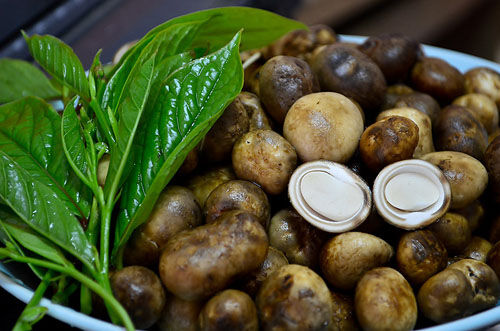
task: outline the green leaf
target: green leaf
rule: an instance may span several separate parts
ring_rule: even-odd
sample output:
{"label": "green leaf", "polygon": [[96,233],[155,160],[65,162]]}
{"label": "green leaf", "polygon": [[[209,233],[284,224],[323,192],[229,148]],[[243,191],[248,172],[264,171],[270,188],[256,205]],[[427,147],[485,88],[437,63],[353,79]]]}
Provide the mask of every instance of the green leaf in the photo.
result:
{"label": "green leaf", "polygon": [[292,30],[299,29],[307,29],[307,26],[302,23],[265,10],[247,7],[224,7],[205,10],[196,12],[175,18],[155,28],[148,33],[146,37],[163,29],[164,25],[175,24],[195,20],[200,20],[211,18],[210,22],[204,26],[193,42],[193,46],[205,46],[208,44],[212,50],[220,48],[228,42],[234,35],[238,31],[243,29],[243,34],[241,40],[240,51],[258,48],[269,44],[283,35]]}
{"label": "green leaf", "polygon": [[[21,255],[26,256],[23,250],[7,230],[4,225],[4,221],[8,221],[12,220],[17,221],[20,219],[5,205],[0,205],[0,239],[7,247],[9,246],[13,247],[16,252]],[[33,272],[38,278],[42,279],[44,275],[44,270],[40,267],[29,264],[29,266]]]}
{"label": "green leaf", "polygon": [[121,64],[113,74],[100,96],[101,106],[104,110],[110,107],[115,112],[123,97],[122,96],[130,84],[129,75],[133,67],[150,58],[153,53],[157,52],[156,60],[157,64],[165,58],[184,51],[188,49],[193,39],[204,22],[205,21],[195,21],[173,25],[156,34],[150,38],[147,43],[141,44],[141,47],[136,47],[134,52]]}
{"label": "green leaf", "polygon": [[36,233],[18,218],[16,217],[9,217],[4,211],[0,209],[0,221],[2,222],[5,229],[16,241],[19,244],[30,251],[56,263],[70,267],[74,266],[66,259],[61,251],[53,244]]}
{"label": "green leaf", "polygon": [[[122,105],[120,118],[119,137],[117,146],[111,158],[108,173],[110,179],[106,182],[105,192],[109,192],[109,188],[115,177],[121,164],[125,167],[122,174],[119,177],[121,185],[128,175],[132,166],[131,162],[126,162],[134,156],[124,157],[124,151],[128,149],[129,151],[136,133],[136,129],[143,111],[144,107],[152,107],[162,86],[161,81],[175,70],[181,67],[192,60],[190,53],[182,53],[165,58],[158,64],[154,66],[154,71],[151,72],[152,75],[147,83],[151,85],[147,104],[142,106],[134,116],[134,107],[130,107]],[[126,119],[132,120],[137,115],[135,123],[127,124]],[[148,69],[147,66],[140,69],[139,74]],[[145,83],[137,84],[137,88],[141,89],[141,85]],[[133,131],[128,129],[128,127],[133,127]],[[140,83],[139,79],[136,83]],[[121,118],[127,116],[123,119]]]}
{"label": "green leaf", "polygon": [[135,66],[129,78],[130,83],[123,96],[124,98],[119,107],[118,112],[119,116],[116,146],[112,150],[108,173],[106,181],[105,190],[106,195],[111,192],[110,199],[114,199],[114,195],[117,189],[121,178],[127,164],[129,164],[128,159],[132,145],[139,123],[141,117],[147,101],[153,77],[155,58],[155,53],[152,56],[139,66]]}
{"label": "green leaf", "polygon": [[28,37],[23,31],[23,35],[27,43],[31,54],[36,61],[51,75],[62,84],[65,85],[88,101],[90,97],[88,83],[85,71],[79,59],[70,47],[60,40],[50,35],[43,35],[45,36],[35,35]]}
{"label": "green leaf", "polygon": [[32,175],[2,150],[0,150],[0,196],[21,219],[37,232],[75,256],[91,269],[94,268],[94,251],[85,234],[80,224],[68,207],[56,194],[52,187],[48,186]]}
{"label": "green leaf", "polygon": [[45,99],[53,99],[59,97],[60,93],[55,89],[48,78],[37,68],[28,62],[27,61],[4,58],[0,60],[0,104],[10,102],[26,96],[36,96]]}
{"label": "green leaf", "polygon": [[204,47],[209,46],[212,51],[218,49],[226,44],[239,30],[243,29],[243,33],[240,48],[241,51],[263,47],[290,31],[297,29],[308,29],[304,24],[264,10],[247,7],[224,7],[200,11],[174,18],[156,27],[149,32],[135,45],[125,53],[118,65],[120,65],[137,51],[150,41],[153,36],[172,25],[187,22],[203,20],[207,20],[200,32],[193,41],[192,46],[196,47],[200,46]]}
{"label": "green leaf", "polygon": [[160,193],[181,165],[186,155],[202,138],[227,106],[240,92],[243,82],[243,72],[238,47],[241,36],[240,31],[227,45],[218,51],[205,57],[193,61],[172,73],[166,80],[153,107],[144,114],[137,142],[134,167],[124,187],[116,230],[114,253],[115,258],[120,248],[126,241],[134,229],[146,220]]}
{"label": "green leaf", "polygon": [[11,158],[22,167],[34,178],[50,188],[59,199],[76,215],[83,217],[87,217],[90,211],[91,195],[89,190],[71,170],[64,153],[61,135],[61,117],[55,112],[51,106],[40,99],[33,97],[29,97],[0,106],[0,150]]}
{"label": "green leaf", "polygon": [[90,181],[88,175],[88,166],[86,154],[86,150],[79,120],[76,113],[74,105],[76,98],[73,98],[65,107],[62,117],[61,132],[63,148],[66,158],[78,177],[88,186],[90,186]]}

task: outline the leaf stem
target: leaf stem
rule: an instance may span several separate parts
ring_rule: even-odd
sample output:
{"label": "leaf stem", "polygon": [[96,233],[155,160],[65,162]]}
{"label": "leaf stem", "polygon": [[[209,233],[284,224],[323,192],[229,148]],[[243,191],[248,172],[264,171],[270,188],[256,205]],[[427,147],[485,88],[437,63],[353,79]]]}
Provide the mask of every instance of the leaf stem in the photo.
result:
{"label": "leaf stem", "polygon": [[99,212],[97,199],[94,196],[93,200],[90,214],[89,221],[86,233],[88,238],[92,245],[96,246],[97,242],[98,235],[97,230],[98,232],[99,216]]}
{"label": "leaf stem", "polygon": [[93,109],[100,127],[107,141],[108,145],[109,146],[113,146],[116,142],[115,138],[112,134],[108,119],[105,117],[105,113],[104,112],[99,104],[96,99],[92,99],[89,104],[92,108]]}
{"label": "leaf stem", "polygon": [[43,315],[36,319],[30,322],[25,320],[26,315],[28,314],[30,309],[37,306],[41,300],[51,281],[53,275],[53,271],[49,269],[44,275],[41,281],[30,300],[20,315],[13,328],[13,331],[17,331],[26,330],[26,323],[29,323],[30,330],[32,325],[38,321]]}
{"label": "leaf stem", "polygon": [[80,282],[89,288],[101,297],[105,302],[111,306],[113,310],[117,313],[126,329],[130,331],[136,330],[135,329],[132,322],[128,314],[121,304],[116,300],[110,292],[94,281],[74,268],[70,268],[56,264],[51,262],[29,257],[21,256],[5,248],[0,248],[0,257],[8,257],[18,262],[29,263],[65,274]]}

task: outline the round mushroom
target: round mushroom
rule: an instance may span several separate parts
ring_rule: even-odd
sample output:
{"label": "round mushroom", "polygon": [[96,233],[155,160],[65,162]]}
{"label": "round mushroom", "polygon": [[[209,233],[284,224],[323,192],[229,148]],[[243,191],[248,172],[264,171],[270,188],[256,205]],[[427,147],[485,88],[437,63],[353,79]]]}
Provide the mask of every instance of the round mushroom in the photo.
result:
{"label": "round mushroom", "polygon": [[394,116],[400,116],[405,117],[413,121],[418,127],[418,143],[413,153],[413,157],[417,158],[424,155],[428,153],[434,152],[434,148],[432,136],[432,124],[430,118],[425,114],[413,108],[405,107],[399,108],[394,108],[386,110],[382,112],[378,115],[376,120],[379,121],[384,118]]}
{"label": "round mushroom", "polygon": [[268,277],[264,282],[257,295],[256,302],[261,326],[263,330],[320,330],[328,328],[333,323],[333,309],[331,295],[329,290],[322,278],[310,269],[304,266],[293,264],[283,266]]}
{"label": "round mushroom", "polygon": [[434,232],[439,239],[444,245],[450,254],[457,254],[463,251],[471,239],[471,233],[467,219],[459,214],[448,212],[427,228],[433,232]]}
{"label": "round mushroom", "polygon": [[451,209],[462,208],[479,198],[486,188],[488,181],[488,174],[485,167],[476,159],[466,154],[452,151],[441,151],[424,155],[421,159],[430,162],[440,169],[450,184],[452,198],[451,205]]}
{"label": "round mushroom", "polygon": [[411,80],[414,87],[420,91],[431,95],[441,102],[446,104],[462,94],[464,90],[464,76],[454,67],[442,59],[430,57],[422,57],[414,66],[411,73]]}
{"label": "round mushroom", "polygon": [[199,319],[200,331],[234,330],[247,331],[258,331],[258,322],[257,311],[254,302],[246,293],[232,289],[227,289],[217,294],[208,301],[200,312]]}
{"label": "round mushroom", "polygon": [[240,138],[234,146],[232,156],[233,168],[238,178],[255,182],[260,185],[265,192],[275,195],[283,192],[286,188],[290,177],[297,164],[297,155],[293,146],[284,138],[277,133],[271,130],[255,130],[247,133]]}
{"label": "round mushroom", "polygon": [[283,132],[285,138],[295,147],[298,157],[304,162],[322,159],[343,163],[351,158],[356,149],[363,130],[363,121],[361,113],[355,104],[346,97],[338,93],[330,92],[322,92],[307,95],[301,98],[294,103],[287,115],[284,123]]}
{"label": "round mushroom", "polygon": [[319,91],[319,86],[317,80],[309,66],[305,61],[294,57],[286,56],[275,56],[266,62],[260,71],[259,82],[259,95],[263,104],[270,115],[276,122],[282,124],[287,113],[296,100],[305,95]]}
{"label": "round mushroom", "polygon": [[156,266],[158,262],[162,248],[170,238],[179,232],[187,229],[191,229],[202,224],[202,218],[201,209],[196,201],[194,194],[187,188],[179,186],[168,186],[160,195],[147,221],[136,229],[132,237],[127,243],[124,253],[124,260],[127,265],[141,265],[151,267]]}
{"label": "round mushroom", "polygon": [[161,282],[157,275],[153,271],[141,266],[129,266],[117,271],[112,274],[110,281],[114,297],[121,303],[130,316],[135,326],[142,329],[149,328],[159,319],[165,304],[166,295]]}
{"label": "round mushroom", "polygon": [[363,133],[359,145],[360,155],[366,166],[372,171],[376,173],[389,164],[399,161],[412,158],[419,141],[419,128],[413,121],[405,117],[399,116],[391,116],[382,119],[369,126]]}
{"label": "round mushroom", "polygon": [[206,200],[210,194],[217,186],[230,180],[237,179],[233,171],[230,167],[223,166],[221,167],[212,168],[202,173],[190,178],[187,182],[187,186],[193,193],[199,205],[203,208]]}
{"label": "round mushroom", "polygon": [[370,57],[379,67],[383,73],[387,82],[391,83],[405,80],[410,70],[416,62],[420,49],[418,43],[414,40],[404,35],[397,33],[389,33],[367,38],[358,48],[358,49]]}
{"label": "round mushroom", "polygon": [[319,52],[315,54],[311,61],[311,66],[318,78],[322,90],[337,92],[355,100],[365,111],[377,109],[382,103],[387,85],[383,73],[373,60],[362,52],[355,48],[337,43],[323,47]]}
{"label": "round mushroom", "polygon": [[465,91],[468,93],[478,93],[486,95],[492,99],[499,107],[500,105],[500,74],[494,70],[490,68],[484,67],[478,67],[471,69],[465,73]]}
{"label": "round mushroom", "polygon": [[489,135],[498,129],[499,120],[499,116],[498,109],[494,101],[487,96],[482,94],[476,93],[470,93],[459,97],[453,101],[453,104],[465,107],[484,127]]}
{"label": "round mushroom", "polygon": [[328,26],[321,24],[309,26],[309,30],[294,30],[288,33],[264,49],[264,53],[267,58],[280,55],[293,56],[308,59],[308,54],[314,51],[318,47],[336,42],[338,38],[333,30]]}
{"label": "round mushroom", "polygon": [[356,315],[361,326],[365,330],[411,330],[415,325],[417,318],[417,303],[412,288],[405,278],[395,269],[384,267],[373,269],[365,273],[357,285],[355,293],[355,307]]}
{"label": "round mushroom", "polygon": [[342,294],[331,291],[331,295],[333,308],[333,322],[332,329],[338,331],[356,331],[360,329],[359,325],[356,319],[354,305],[354,300],[352,296]]}
{"label": "round mushroom", "polygon": [[198,318],[200,311],[203,307],[203,303],[199,301],[187,301],[170,294],[167,297],[166,304],[160,318],[157,323],[157,326],[160,331],[175,331],[179,330],[188,331],[199,331],[199,323]]}
{"label": "round mushroom", "polygon": [[414,92],[413,89],[406,85],[402,84],[395,84],[387,87],[386,92],[384,96],[384,100],[381,105],[380,109],[384,110],[387,109],[394,108],[396,102],[400,96],[408,94]]}
{"label": "round mushroom", "polygon": [[249,131],[259,130],[260,129],[271,129],[271,124],[270,120],[268,116],[262,107],[260,100],[258,96],[252,93],[248,92],[241,92],[237,97],[245,108],[247,112],[249,119]]}
{"label": "round mushroom", "polygon": [[417,296],[419,311],[427,318],[437,323],[441,323],[457,319],[471,314],[470,305],[474,296],[474,291],[470,283],[462,271],[455,269],[447,268],[442,271],[429,278],[420,288]]}
{"label": "round mushroom", "polygon": [[325,240],[325,233],[310,224],[305,220],[293,209],[284,209],[277,212],[271,219],[268,229],[268,234],[270,246],[274,247],[282,251],[286,256],[290,263],[305,265],[312,268],[316,266],[318,262],[318,253]]}
{"label": "round mushroom", "polygon": [[489,252],[493,247],[491,243],[485,239],[478,236],[473,236],[468,244],[465,248],[461,253],[461,257],[462,256],[466,258],[477,260],[482,262],[486,262],[487,258]]}
{"label": "round mushroom", "polygon": [[288,264],[288,261],[285,255],[279,250],[271,246],[270,246],[265,260],[257,269],[246,275],[242,278],[239,282],[241,289],[253,297],[256,295],[262,284],[271,274],[282,266]]}
{"label": "round mushroom", "polygon": [[483,125],[464,107],[456,105],[450,105],[442,109],[434,128],[434,141],[436,150],[447,151],[454,151],[466,153],[479,160],[483,160],[484,153],[488,144],[488,135]]}
{"label": "round mushroom", "polygon": [[394,250],[388,243],[381,239],[370,234],[359,232],[346,232],[336,236],[328,241],[321,250],[320,257],[320,266],[326,280],[335,287],[344,290],[350,290],[354,288],[359,280],[365,272],[388,263],[394,254]]}
{"label": "round mushroom", "polygon": [[400,239],[397,250],[396,257],[399,271],[413,284],[420,285],[433,275],[442,270],[447,266],[447,262],[448,256],[446,248],[434,233],[428,230],[419,230],[405,233]]}
{"label": "round mushroom", "polygon": [[261,188],[251,182],[242,180],[231,180],[220,185],[215,189],[211,193],[207,199],[203,211],[205,217],[206,223],[211,223],[221,216],[223,213],[234,210],[239,210],[249,212],[256,216],[260,223],[266,228],[270,218],[270,205],[267,196]]}

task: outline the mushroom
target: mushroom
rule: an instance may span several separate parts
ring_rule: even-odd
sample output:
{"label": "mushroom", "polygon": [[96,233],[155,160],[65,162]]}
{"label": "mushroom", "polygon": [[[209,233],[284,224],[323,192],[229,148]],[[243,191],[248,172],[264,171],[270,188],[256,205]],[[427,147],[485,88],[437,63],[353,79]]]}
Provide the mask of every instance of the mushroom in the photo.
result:
{"label": "mushroom", "polygon": [[255,130],[247,133],[240,138],[235,144],[232,153],[232,162],[234,170],[238,178],[255,182],[260,185],[265,192],[275,195],[283,192],[286,188],[290,177],[297,164],[297,155],[295,149],[287,140],[277,133],[271,130]]}
{"label": "mushroom", "polygon": [[430,118],[425,114],[413,108],[405,107],[395,108],[386,110],[382,112],[378,115],[376,120],[379,121],[384,118],[394,116],[401,116],[409,119],[413,121],[418,127],[418,143],[414,151],[413,157],[417,158],[430,152],[434,152],[434,148],[432,136],[432,124]]}
{"label": "mushroom", "polygon": [[330,161],[321,160],[305,163],[295,170],[288,185],[288,193],[290,201],[298,213],[311,224],[320,229],[328,232],[339,233],[351,230],[357,227],[368,217],[372,207],[371,192],[365,181],[344,165]]}
{"label": "mushroom", "polygon": [[124,251],[124,260],[127,265],[141,265],[154,268],[157,264],[163,247],[169,239],[179,232],[184,230],[191,229],[202,224],[202,216],[201,209],[197,202],[193,193],[187,188],[180,186],[168,186],[160,195],[147,221],[136,230],[130,240],[128,241]]}
{"label": "mushroom", "polygon": [[451,208],[462,208],[479,198],[486,188],[488,181],[488,174],[485,167],[476,159],[466,154],[452,151],[441,151],[424,155],[421,159],[430,162],[440,169],[449,183],[451,188]]}
{"label": "mushroom", "polygon": [[429,116],[433,125],[435,124],[439,115],[441,108],[437,101],[430,95],[416,91],[404,94],[398,97],[395,101],[393,108],[408,107],[416,109],[425,114]]}
{"label": "mushroom", "polygon": [[365,111],[377,109],[382,103],[386,88],[386,82],[383,73],[373,60],[362,52],[355,48],[337,43],[323,47],[319,52],[315,54],[311,61],[311,66],[318,78],[322,90],[337,92],[355,100]]}
{"label": "mushroom", "polygon": [[359,145],[359,149],[361,157],[365,164],[371,171],[375,173],[379,171],[384,167],[392,163],[403,160],[412,158],[419,141],[419,129],[415,122],[405,117],[399,116],[385,117],[366,128],[361,137]]}
{"label": "mushroom", "polygon": [[391,83],[405,80],[418,57],[419,52],[421,51],[417,42],[409,37],[396,33],[388,33],[370,37],[365,40],[358,48],[361,51],[370,57],[379,67],[383,73],[388,83]]}
{"label": "mushroom", "polygon": [[454,151],[466,153],[478,160],[482,161],[486,149],[488,144],[488,135],[483,125],[464,107],[456,105],[450,105],[442,109],[442,110],[434,126],[434,141],[436,150],[445,151]]}
{"label": "mushroom", "polygon": [[200,312],[199,319],[200,330],[202,331],[235,330],[254,331],[258,331],[258,322],[257,311],[254,302],[246,293],[232,289],[226,289],[212,297],[205,305]]}
{"label": "mushroom", "polygon": [[413,86],[419,91],[430,94],[442,103],[448,103],[463,93],[464,89],[464,77],[457,69],[444,60],[432,57],[422,57],[414,66],[411,73],[411,81]]}
{"label": "mushroom", "polygon": [[415,296],[410,285],[407,281],[397,270],[385,267],[373,269],[364,274],[356,287],[355,296],[355,305],[356,315],[361,326],[365,330],[411,330],[415,325],[417,318],[417,304]]}
{"label": "mushroom", "polygon": [[486,95],[492,99],[499,107],[500,105],[500,74],[494,70],[490,68],[484,67],[478,67],[471,69],[465,73],[465,91],[468,93],[478,93]]}
{"label": "mushroom", "polygon": [[136,327],[143,329],[151,327],[159,318],[165,305],[165,301],[166,295],[159,277],[150,269],[140,266],[129,266],[113,273],[110,280],[112,290],[114,296],[123,306],[130,316]]}
{"label": "mushroom", "polygon": [[428,230],[416,230],[418,231],[408,232],[401,237],[398,245],[396,257],[399,271],[413,284],[418,285],[423,283],[429,278],[446,267],[448,256],[446,248],[434,233]]}
{"label": "mushroom", "polygon": [[467,245],[471,239],[471,233],[467,219],[461,215],[452,212],[448,212],[436,221],[436,222],[429,226],[429,230],[433,231],[444,245],[450,254],[459,254]]}
{"label": "mushroom", "polygon": [[497,129],[498,129],[499,119],[499,115],[497,106],[494,101],[487,96],[482,94],[476,93],[470,93],[459,97],[453,101],[453,104],[465,107],[484,127],[489,135]]}
{"label": "mushroom", "polygon": [[201,151],[204,159],[210,162],[219,162],[229,160],[231,156],[231,152],[234,144],[239,138],[249,130],[249,120],[247,112],[240,99],[236,98],[224,111],[220,118],[215,123],[206,135],[203,142]]}
{"label": "mushroom", "polygon": [[317,80],[309,66],[305,61],[294,57],[286,56],[275,56],[266,62],[260,71],[259,82],[259,95],[263,104],[270,115],[276,122],[282,124],[288,111],[295,101],[305,95],[319,91],[319,86]]}
{"label": "mushroom", "polygon": [[224,213],[229,211],[236,210],[245,211],[255,215],[261,224],[266,228],[270,218],[270,205],[267,196],[260,187],[251,182],[242,180],[232,180],[221,184],[211,192],[206,201],[203,211],[205,217],[206,223],[212,223]]}
{"label": "mushroom", "polygon": [[433,223],[437,219],[443,215],[448,209],[451,199],[451,193],[450,186],[446,178],[438,168],[430,163],[420,160],[413,159],[394,163],[386,167],[377,175],[373,187],[373,197],[376,208],[379,214],[389,223],[393,225],[407,230],[420,228]]}
{"label": "mushroom", "polygon": [[256,302],[260,322],[263,330],[320,330],[328,328],[333,322],[333,306],[330,292],[327,286],[321,277],[310,269],[304,266],[293,264],[282,266],[267,278],[264,282],[257,295]]}
{"label": "mushroom", "polygon": [[321,250],[320,257],[320,267],[325,278],[333,287],[345,290],[350,290],[354,288],[365,272],[377,267],[385,265],[392,257],[394,253],[393,249],[388,243],[381,239],[370,234],[359,232],[346,232],[336,236],[328,241]]}
{"label": "mushroom", "polygon": [[312,161],[322,159],[343,163],[349,160],[355,152],[363,130],[363,121],[361,113],[355,104],[346,97],[338,93],[330,92],[322,92],[307,95],[296,101],[290,109],[285,119],[283,130],[284,137],[295,147],[298,157],[303,161]]}

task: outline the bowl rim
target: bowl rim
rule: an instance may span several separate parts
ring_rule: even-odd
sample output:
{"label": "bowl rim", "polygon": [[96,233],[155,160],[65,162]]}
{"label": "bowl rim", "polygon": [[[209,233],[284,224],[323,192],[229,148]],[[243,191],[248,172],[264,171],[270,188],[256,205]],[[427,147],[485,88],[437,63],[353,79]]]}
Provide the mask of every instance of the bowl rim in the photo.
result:
{"label": "bowl rim", "polygon": [[[69,307],[53,303],[50,299],[42,298],[40,305],[48,308],[47,314],[73,327],[88,330],[102,330],[121,331],[125,328],[110,323],[84,314]],[[442,58],[451,64],[463,73],[472,68],[480,66],[488,67],[500,73],[500,64],[475,56],[455,51],[433,46],[422,44],[425,56]],[[427,331],[444,331],[448,330],[461,331],[488,327],[500,323],[500,300],[496,307],[490,309],[458,320],[418,330]],[[18,278],[8,270],[2,262],[0,262],[0,286],[12,295],[23,302],[28,303],[34,292]],[[340,41],[361,43],[368,37],[364,36],[349,35],[339,34]]]}

